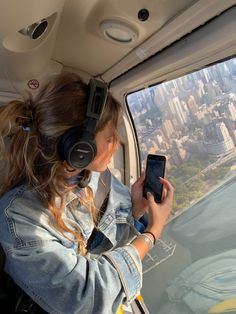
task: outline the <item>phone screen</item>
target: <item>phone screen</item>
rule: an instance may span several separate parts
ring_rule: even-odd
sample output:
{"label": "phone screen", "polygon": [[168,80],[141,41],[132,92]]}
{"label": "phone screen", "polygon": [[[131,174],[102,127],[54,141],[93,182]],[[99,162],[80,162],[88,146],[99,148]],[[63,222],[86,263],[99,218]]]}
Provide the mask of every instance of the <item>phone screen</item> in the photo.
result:
{"label": "phone screen", "polygon": [[147,159],[146,172],[143,195],[146,199],[147,197],[147,192],[151,192],[154,196],[156,203],[160,203],[162,199],[162,195],[163,185],[160,181],[159,177],[164,177],[166,160],[166,157],[161,155],[148,155]]}

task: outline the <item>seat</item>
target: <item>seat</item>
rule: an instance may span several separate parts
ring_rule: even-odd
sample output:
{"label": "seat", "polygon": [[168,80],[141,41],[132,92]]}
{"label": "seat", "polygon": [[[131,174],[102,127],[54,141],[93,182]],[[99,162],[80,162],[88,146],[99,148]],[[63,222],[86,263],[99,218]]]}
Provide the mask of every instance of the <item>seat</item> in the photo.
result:
{"label": "seat", "polygon": [[9,275],[5,273],[4,268],[5,258],[5,254],[0,244],[0,313],[13,314],[17,313],[40,314],[48,314],[36,304],[20,287],[16,285]]}

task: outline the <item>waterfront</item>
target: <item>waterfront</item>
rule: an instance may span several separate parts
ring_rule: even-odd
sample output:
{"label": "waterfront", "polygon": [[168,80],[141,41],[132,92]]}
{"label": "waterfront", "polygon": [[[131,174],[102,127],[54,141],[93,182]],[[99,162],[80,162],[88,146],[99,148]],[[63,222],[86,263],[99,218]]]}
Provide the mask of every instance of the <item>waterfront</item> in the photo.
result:
{"label": "waterfront", "polygon": [[174,215],[172,215],[168,221],[168,223],[180,216],[186,211],[194,207],[194,206],[202,201],[210,195],[221,188],[222,186],[226,185],[236,178],[236,171],[234,170],[233,170],[221,181],[217,184],[211,187],[209,191],[208,191],[201,197],[197,199],[193,200],[192,199],[191,205],[184,208],[180,211],[179,212],[175,212]]}

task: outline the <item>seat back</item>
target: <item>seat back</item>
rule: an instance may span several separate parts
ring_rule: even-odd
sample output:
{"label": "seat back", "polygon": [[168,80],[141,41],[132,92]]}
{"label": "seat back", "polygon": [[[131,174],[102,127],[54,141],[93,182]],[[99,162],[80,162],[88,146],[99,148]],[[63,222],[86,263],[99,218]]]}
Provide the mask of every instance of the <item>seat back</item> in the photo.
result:
{"label": "seat back", "polygon": [[0,244],[0,313],[15,314],[19,313],[20,314],[25,313],[32,314],[49,314],[38,306],[21,288],[17,286],[11,278],[4,272],[5,254]]}
{"label": "seat back", "polygon": [[5,254],[3,250],[1,244],[0,247],[0,286],[3,278],[4,272]]}
{"label": "seat back", "polygon": [[[5,255],[1,245],[0,246],[0,270],[2,270],[4,266],[5,259]],[[0,274],[1,276],[1,272]]]}
{"label": "seat back", "polygon": [[5,287],[6,283],[6,275],[4,271],[5,255],[5,254],[0,244],[0,299],[1,309],[2,307],[2,303],[5,303],[6,295],[6,291]]}

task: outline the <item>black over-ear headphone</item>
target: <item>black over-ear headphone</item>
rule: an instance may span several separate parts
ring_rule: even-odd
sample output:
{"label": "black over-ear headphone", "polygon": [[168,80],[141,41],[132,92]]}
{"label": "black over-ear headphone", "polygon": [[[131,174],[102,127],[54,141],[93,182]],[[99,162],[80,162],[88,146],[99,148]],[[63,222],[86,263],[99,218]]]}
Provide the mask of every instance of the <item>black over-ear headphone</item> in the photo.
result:
{"label": "black over-ear headphone", "polygon": [[71,128],[64,133],[59,141],[59,146],[58,148],[59,156],[69,164],[73,168],[80,169],[84,168],[95,158],[97,150],[96,148],[95,137],[96,126],[99,119],[100,119],[106,102],[108,89],[107,84],[103,82],[96,79],[91,79],[89,85],[89,96],[85,122],[75,127]]}

